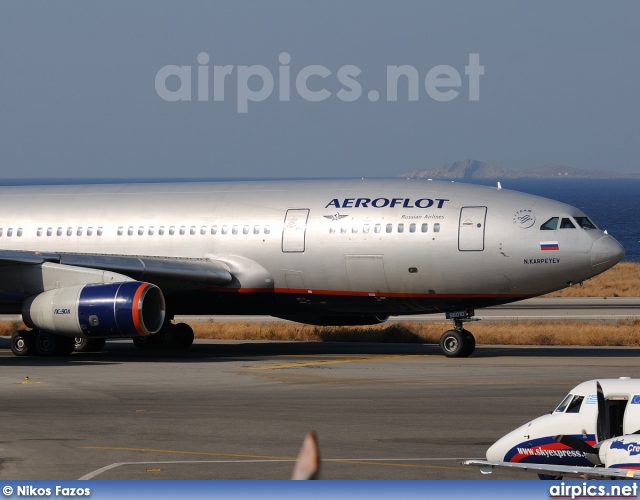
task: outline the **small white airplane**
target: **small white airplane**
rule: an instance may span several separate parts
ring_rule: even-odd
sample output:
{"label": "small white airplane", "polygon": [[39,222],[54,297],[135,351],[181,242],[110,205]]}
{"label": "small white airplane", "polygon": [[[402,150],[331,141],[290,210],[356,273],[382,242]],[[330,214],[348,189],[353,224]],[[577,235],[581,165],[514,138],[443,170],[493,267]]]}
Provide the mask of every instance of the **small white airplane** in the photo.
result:
{"label": "small white airplane", "polygon": [[576,385],[553,412],[539,417],[505,435],[487,450],[487,460],[466,460],[462,464],[479,466],[482,473],[489,474],[495,467],[534,472],[544,479],[564,477],[640,479],[640,379],[623,378],[617,379],[590,380]]}

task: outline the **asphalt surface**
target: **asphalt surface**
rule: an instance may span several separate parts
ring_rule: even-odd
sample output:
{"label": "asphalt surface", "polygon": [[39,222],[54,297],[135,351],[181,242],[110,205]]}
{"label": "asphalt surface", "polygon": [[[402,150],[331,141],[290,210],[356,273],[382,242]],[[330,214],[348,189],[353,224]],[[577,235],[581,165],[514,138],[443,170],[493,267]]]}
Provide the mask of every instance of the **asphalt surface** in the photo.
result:
{"label": "asphalt surface", "polygon": [[483,477],[476,468],[459,465],[463,458],[482,458],[488,446],[511,429],[553,409],[573,386],[586,379],[623,376],[640,377],[639,348],[478,347],[471,359],[444,359],[436,345],[338,343],[197,341],[187,352],[139,351],[129,342],[109,342],[103,353],[75,354],[68,358],[18,358],[11,355],[7,337],[0,337],[0,479],[288,479],[306,431],[316,430],[323,460],[322,479],[514,479],[535,477],[523,472],[498,471]]}

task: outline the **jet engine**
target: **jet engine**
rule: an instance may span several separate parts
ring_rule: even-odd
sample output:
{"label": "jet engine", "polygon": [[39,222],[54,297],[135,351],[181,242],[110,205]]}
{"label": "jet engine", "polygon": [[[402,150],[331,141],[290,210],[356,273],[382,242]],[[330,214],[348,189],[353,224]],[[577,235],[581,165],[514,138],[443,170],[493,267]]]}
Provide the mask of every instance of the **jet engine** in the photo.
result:
{"label": "jet engine", "polygon": [[165,300],[160,288],[153,284],[135,281],[117,283],[80,285],[50,290],[28,298],[24,303],[22,309],[23,321],[29,327],[71,337],[84,336],[94,338],[132,337],[147,336],[157,333],[162,327],[165,317]]}

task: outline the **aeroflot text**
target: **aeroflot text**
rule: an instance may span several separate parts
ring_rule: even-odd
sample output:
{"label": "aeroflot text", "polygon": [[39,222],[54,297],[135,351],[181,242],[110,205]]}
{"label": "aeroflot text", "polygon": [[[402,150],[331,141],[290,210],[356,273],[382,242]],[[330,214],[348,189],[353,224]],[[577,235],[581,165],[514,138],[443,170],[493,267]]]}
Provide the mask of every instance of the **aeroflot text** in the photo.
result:
{"label": "aeroflot text", "polygon": [[443,207],[444,203],[451,200],[445,199],[432,199],[424,198],[413,201],[409,198],[377,198],[373,199],[369,198],[347,198],[342,200],[333,198],[324,208],[332,207],[337,208],[393,208],[397,206],[408,209],[413,208],[419,208],[424,209],[434,207],[439,209]]}

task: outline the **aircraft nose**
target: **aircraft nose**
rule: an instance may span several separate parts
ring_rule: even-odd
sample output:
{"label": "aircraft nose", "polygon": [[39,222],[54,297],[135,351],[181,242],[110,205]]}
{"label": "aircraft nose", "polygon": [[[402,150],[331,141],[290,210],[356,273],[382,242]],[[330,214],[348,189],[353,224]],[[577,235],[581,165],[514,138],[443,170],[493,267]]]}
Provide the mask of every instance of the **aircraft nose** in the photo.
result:
{"label": "aircraft nose", "polygon": [[505,461],[505,456],[506,454],[512,446],[512,438],[510,433],[500,439],[493,444],[488,449],[486,453],[486,457],[488,461],[496,461],[498,462]]}
{"label": "aircraft nose", "polygon": [[609,235],[605,235],[597,240],[592,244],[591,255],[591,262],[592,268],[597,269],[601,272],[613,266],[621,260],[625,254],[625,250],[619,242]]}

